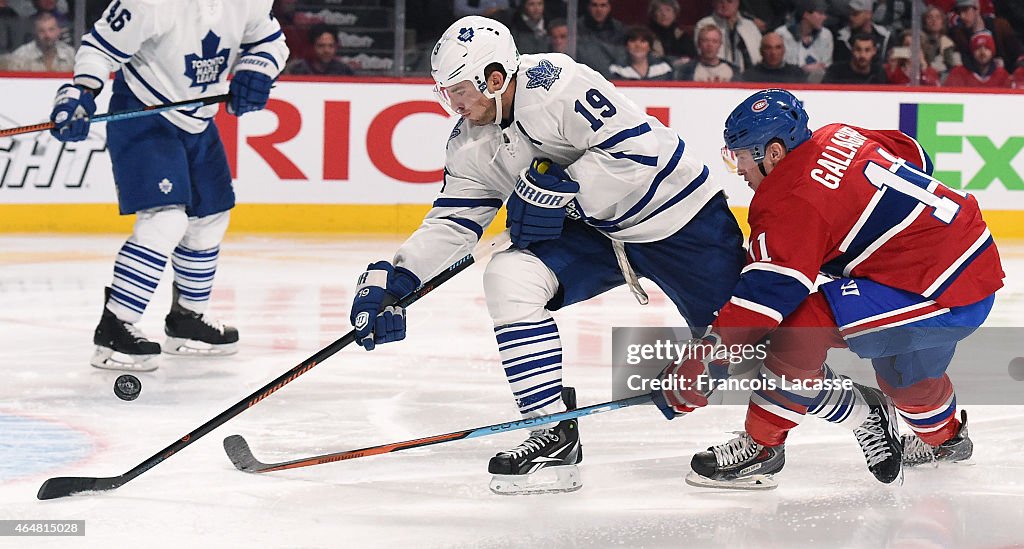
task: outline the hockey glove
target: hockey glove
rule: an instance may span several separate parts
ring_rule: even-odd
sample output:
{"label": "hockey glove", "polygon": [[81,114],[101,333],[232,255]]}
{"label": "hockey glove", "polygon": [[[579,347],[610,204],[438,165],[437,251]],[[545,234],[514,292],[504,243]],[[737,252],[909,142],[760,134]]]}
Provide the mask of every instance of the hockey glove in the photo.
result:
{"label": "hockey glove", "polygon": [[563,168],[546,159],[534,159],[529,168],[524,169],[516,183],[514,192],[507,201],[507,225],[510,229],[511,242],[517,247],[524,249],[535,242],[560,238],[566,213],[565,207],[569,205],[580,188],[579,184],[571,179]]}
{"label": "hockey glove", "polygon": [[728,359],[715,352],[720,339],[713,335],[700,340],[696,340],[692,343],[687,357],[669,364],[660,374],[659,379],[661,385],[659,389],[652,392],[652,400],[666,418],[670,420],[693,411],[708,404],[708,397],[714,392],[714,381],[728,377]]}
{"label": "hockey glove", "polygon": [[355,297],[351,310],[350,320],[356,331],[357,343],[368,351],[374,349],[376,345],[404,339],[406,334],[406,325],[404,308],[391,305],[420,286],[420,281],[412,272],[402,267],[393,267],[389,261],[379,261],[369,265],[364,273],[359,277]]}
{"label": "hockey glove", "polygon": [[269,100],[269,95],[278,71],[272,59],[265,54],[250,54],[242,57],[235,67],[234,74],[229,87],[230,98],[227,107],[228,112],[233,115],[240,116],[246,113],[263,109]]}
{"label": "hockey glove", "polygon": [[91,117],[95,114],[96,106],[92,92],[84,88],[70,84],[64,84],[58,89],[50,119],[56,126],[50,130],[52,136],[62,142],[75,142],[84,140],[88,137]]}

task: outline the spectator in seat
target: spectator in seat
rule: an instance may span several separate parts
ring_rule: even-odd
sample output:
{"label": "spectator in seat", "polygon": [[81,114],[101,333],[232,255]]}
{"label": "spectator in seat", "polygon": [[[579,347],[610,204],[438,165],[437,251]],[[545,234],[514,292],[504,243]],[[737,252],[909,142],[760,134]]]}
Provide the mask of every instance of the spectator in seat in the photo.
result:
{"label": "spectator in seat", "polygon": [[712,14],[698,21],[696,28],[700,29],[709,24],[717,26],[721,32],[722,38],[722,47],[716,56],[736,67],[741,71],[760,62],[759,46],[761,37],[761,32],[752,20],[741,15],[739,11],[739,0],[713,0],[712,4],[713,10]]}
{"label": "spectator in seat", "polygon": [[[610,66],[625,56],[623,45],[614,46],[589,37],[578,36],[574,60],[587,66],[602,74],[607,79],[611,79]],[[569,41],[568,24],[564,19],[554,19],[549,24],[547,29],[550,47],[550,51],[569,55],[568,46]]]}
{"label": "spectator in seat", "polygon": [[338,43],[336,37],[331,29],[325,26],[316,26],[309,32],[309,41],[312,46],[312,55],[308,58],[299,60],[288,67],[287,74],[327,76],[331,75],[340,76],[354,75],[354,72],[350,66],[337,58]]}
{"label": "spectator in seat", "polygon": [[1024,89],[1024,57],[1018,59],[1017,68],[1011,76],[1011,87],[1018,89]]}
{"label": "spectator in seat", "polygon": [[612,8],[610,0],[589,0],[585,14],[579,18],[577,29],[579,36],[597,40],[620,48],[625,39],[626,29],[622,22],[611,16]]}
{"label": "spectator in seat", "polygon": [[629,80],[671,80],[673,75],[673,68],[665,59],[652,53],[654,38],[654,34],[648,29],[644,27],[632,27],[627,31],[626,40],[626,63],[611,64],[609,70],[613,78]]}
{"label": "spectator in seat", "polygon": [[34,17],[44,13],[54,16],[61,31],[61,40],[70,44],[70,37],[72,21],[69,15],[65,12],[59,9],[57,0],[32,0],[32,4],[35,9]]}
{"label": "spectator in seat", "polygon": [[718,56],[723,38],[721,30],[715,24],[705,24],[697,32],[697,43],[698,57],[680,66],[676,71],[675,78],[681,80],[703,82],[722,82],[739,80],[740,72],[736,66]]}
{"label": "spectator in seat", "polygon": [[61,32],[56,17],[46,12],[40,12],[33,16],[34,30],[34,39],[13,51],[7,58],[7,70],[33,72],[69,72],[73,70],[76,50],[60,40]]}
{"label": "spectator in seat", "polygon": [[824,26],[827,7],[825,0],[800,0],[794,13],[794,24],[779,27],[776,31],[783,39],[786,56],[784,62],[800,67],[807,75],[807,79],[812,82],[820,82],[826,70],[833,60],[834,45],[832,32]]}
{"label": "spectator in seat", "polygon": [[850,60],[844,63],[836,62],[828,68],[823,79],[823,83],[843,84],[884,84],[888,82],[881,63],[875,62],[879,52],[874,38],[871,34],[860,33],[853,36],[850,40],[852,48],[852,54]]}
{"label": "spectator in seat", "polygon": [[518,9],[514,11],[508,21],[508,25],[518,49],[521,54],[531,54],[549,52],[548,39],[544,18],[545,0],[522,0]]}
{"label": "spectator in seat", "polygon": [[785,62],[785,47],[783,38],[777,33],[769,32],[762,37],[760,48],[761,62],[745,71],[742,76],[742,80],[749,82],[780,83],[803,83],[807,81],[807,75],[800,67]]}
{"label": "spectator in seat", "polygon": [[654,34],[655,38],[653,49],[654,53],[674,61],[682,58],[688,60],[696,55],[694,43],[678,25],[679,5],[676,0],[650,0],[648,12],[649,16],[648,26]]}
{"label": "spectator in seat", "polygon": [[979,67],[974,66],[974,58],[971,43],[974,35],[986,31],[993,37],[995,46],[994,53],[994,58],[996,62],[1005,66],[1008,72],[1013,72],[1016,68],[1017,59],[1022,55],[1021,46],[1013,30],[1004,18],[984,15],[980,12],[978,0],[957,0],[956,4],[957,22],[950,30],[950,35],[960,52],[964,63],[971,70],[977,72]]}
{"label": "spectator in seat", "polygon": [[921,46],[926,58],[928,65],[935,69],[942,76],[946,75],[951,68],[962,64],[961,54],[947,32],[946,19],[945,13],[935,6],[930,6],[924,11],[922,24],[923,36]]}
{"label": "spectator in seat", "polygon": [[[910,29],[901,33],[900,45],[890,49],[887,62],[885,66],[886,76],[889,84],[898,85],[910,85],[913,80],[911,73],[911,60],[912,50],[911,46],[912,36]],[[920,76],[915,85],[926,86],[940,86],[940,75],[933,67],[929,66],[926,60],[924,50],[919,50]]]}
{"label": "spectator in seat", "polygon": [[881,60],[887,50],[891,32],[884,27],[873,23],[873,0],[850,0],[847,20],[848,24],[836,33],[836,44],[833,61],[836,65],[847,66],[853,55],[853,48],[852,37],[859,34],[868,34],[874,42],[877,54],[876,65],[880,68],[882,64]]}
{"label": "spectator in seat", "polygon": [[289,48],[289,62],[309,58],[312,54],[312,48],[308,38],[309,30],[307,26],[300,25],[295,22],[296,0],[275,0],[272,9],[273,15],[277,18]]}
{"label": "spectator in seat", "polygon": [[944,86],[951,87],[1007,88],[1012,86],[1010,76],[1005,68],[996,62],[994,55],[996,47],[995,41],[990,33],[983,31],[973,36],[970,41],[971,53],[971,62],[970,67],[966,64],[952,68]]}

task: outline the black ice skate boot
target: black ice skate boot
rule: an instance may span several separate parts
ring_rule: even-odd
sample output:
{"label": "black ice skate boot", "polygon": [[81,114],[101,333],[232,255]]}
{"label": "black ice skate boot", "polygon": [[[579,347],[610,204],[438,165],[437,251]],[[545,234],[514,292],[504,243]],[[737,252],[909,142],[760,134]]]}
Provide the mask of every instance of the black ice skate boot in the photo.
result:
{"label": "black ice skate boot", "polygon": [[854,435],[863,452],[869,470],[879,482],[889,484],[897,481],[902,485],[903,475],[902,469],[903,451],[903,443],[899,434],[895,408],[891,400],[878,389],[854,383],[856,389],[861,392],[869,408],[869,414],[862,424],[853,430]]}
{"label": "black ice skate boot", "polygon": [[97,347],[90,361],[92,366],[103,369],[145,372],[157,369],[157,363],[148,362],[160,353],[160,344],[147,339],[142,332],[132,324],[121,320],[105,306],[112,292],[108,286],[105,290],[104,308],[99,322],[95,330],[93,341]]}
{"label": "black ice skate boot", "polygon": [[[583,456],[576,419],[562,421],[551,427],[533,430],[525,441],[517,447],[500,452],[490,459],[488,470],[493,476],[489,486],[492,492],[503,495],[512,495],[575,491],[583,487],[577,466],[582,460]],[[570,387],[563,387],[562,400],[568,410],[574,410],[576,406],[575,391]]]}
{"label": "black ice skate boot", "polygon": [[973,455],[973,443],[968,435],[966,410],[961,410],[960,426],[957,433],[950,439],[936,447],[932,447],[919,438],[916,434],[911,433],[903,436],[903,466],[912,467],[927,463],[931,463],[936,465],[940,462],[962,462],[968,460]]}
{"label": "black ice skate boot", "polygon": [[217,321],[210,319],[207,315],[194,312],[183,307],[178,302],[178,290],[175,285],[172,294],[172,303],[171,310],[165,318],[165,334],[168,336],[163,347],[163,351],[170,354],[192,356],[222,356],[236,353],[239,337],[237,328],[224,325]]}
{"label": "black ice skate boot", "polygon": [[738,431],[739,436],[725,443],[710,447],[706,451],[695,454],[691,461],[691,471],[685,479],[688,484],[695,486],[733,489],[764,490],[776,488],[777,484],[772,475],[781,471],[785,463],[784,445],[772,447],[763,446],[754,441],[746,432]]}

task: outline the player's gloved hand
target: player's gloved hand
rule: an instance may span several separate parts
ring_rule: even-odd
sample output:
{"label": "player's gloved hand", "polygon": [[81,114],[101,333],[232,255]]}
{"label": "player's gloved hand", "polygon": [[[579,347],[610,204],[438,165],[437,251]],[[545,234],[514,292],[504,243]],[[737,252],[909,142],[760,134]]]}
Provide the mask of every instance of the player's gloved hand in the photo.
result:
{"label": "player's gloved hand", "polygon": [[62,142],[71,142],[82,141],[88,137],[91,117],[95,114],[96,106],[92,92],[72,84],[64,84],[58,89],[50,119],[56,126],[50,130],[51,135]]}
{"label": "player's gloved hand", "polygon": [[263,109],[269,99],[269,95],[278,71],[272,59],[264,54],[249,54],[241,57],[234,70],[234,75],[229,86],[230,98],[227,105],[228,114],[240,116],[246,113]]}
{"label": "player's gloved hand", "polygon": [[518,248],[527,248],[531,243],[547,240],[557,239],[561,234],[566,213],[565,207],[571,202],[580,188],[579,184],[571,179],[564,169],[547,159],[534,159],[529,168],[524,169],[516,183],[514,192],[507,201],[507,225],[510,229],[511,242]]}
{"label": "player's gloved hand", "polygon": [[359,277],[355,296],[351,309],[350,320],[356,331],[357,343],[368,351],[374,349],[376,345],[404,339],[406,334],[406,325],[404,308],[391,305],[420,286],[420,280],[412,272],[402,267],[394,267],[389,261],[379,261],[369,265],[364,273]]}
{"label": "player's gloved hand", "polygon": [[691,344],[691,351],[687,358],[669,364],[661,373],[659,377],[661,388],[652,392],[652,400],[665,417],[670,420],[682,416],[708,404],[708,399],[714,390],[714,381],[728,377],[728,359],[715,351],[720,340],[714,334]]}

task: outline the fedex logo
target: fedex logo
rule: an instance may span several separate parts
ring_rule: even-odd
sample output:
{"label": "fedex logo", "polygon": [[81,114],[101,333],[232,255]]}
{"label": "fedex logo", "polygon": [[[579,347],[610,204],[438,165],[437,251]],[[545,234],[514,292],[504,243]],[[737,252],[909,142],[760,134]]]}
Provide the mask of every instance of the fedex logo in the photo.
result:
{"label": "fedex logo", "polygon": [[1014,191],[1024,190],[1024,180],[1012,164],[1024,148],[1024,136],[1011,136],[1000,144],[995,143],[988,135],[960,135],[949,133],[939,133],[939,124],[964,123],[964,104],[947,104],[905,103],[899,106],[899,130],[916,138],[933,159],[937,166],[941,165],[936,156],[943,153],[964,154],[964,142],[979,155],[983,163],[980,169],[965,183],[962,171],[941,171],[936,169],[933,175],[939,180],[952,187],[968,190],[985,190],[998,179],[1006,189]]}

